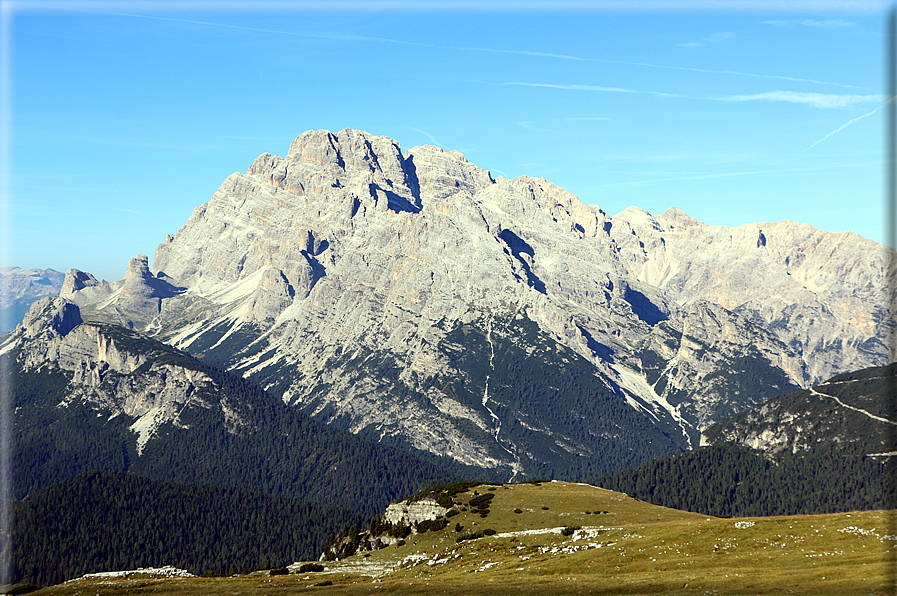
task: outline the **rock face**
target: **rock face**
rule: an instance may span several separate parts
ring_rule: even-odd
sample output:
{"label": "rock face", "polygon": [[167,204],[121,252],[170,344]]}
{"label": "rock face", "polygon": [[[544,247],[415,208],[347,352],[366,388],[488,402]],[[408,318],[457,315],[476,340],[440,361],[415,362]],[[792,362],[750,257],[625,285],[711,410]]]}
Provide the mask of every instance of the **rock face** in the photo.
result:
{"label": "rock face", "polygon": [[393,140],[352,130],[307,132],[295,139],[285,158],[264,153],[243,173],[232,173],[207,203],[197,207],[182,229],[157,247],[151,274],[139,256],[123,282],[97,282],[88,274],[70,270],[63,295],[78,304],[85,319],[126,325],[237,371],[306,412],[351,431],[515,477],[575,470],[597,473],[695,445],[701,429],[764,398],[806,386],[837,372],[886,363],[885,337],[893,324],[886,294],[889,255],[882,246],[851,233],[833,234],[791,222],[751,224],[732,229],[708,226],[673,208],[658,217],[632,207],[613,217],[541,178],[495,179],[457,153],[423,145],[403,153]]}
{"label": "rock face", "polygon": [[383,515],[386,522],[395,525],[405,525],[412,526],[421,521],[430,521],[446,514],[449,510],[441,506],[433,500],[422,500],[409,503],[405,502],[396,503],[392,503],[388,505]]}
{"label": "rock face", "polygon": [[893,379],[897,370],[893,364],[886,367],[876,367],[837,376],[824,383],[796,393],[775,397],[711,426],[702,433],[701,445],[739,444],[759,451],[770,457],[811,451],[828,444],[836,444],[846,458],[861,455],[880,455],[892,451],[894,430],[897,425],[892,408]]}
{"label": "rock face", "polygon": [[[212,388],[211,379],[201,372],[172,364],[155,362],[139,375],[131,374],[156,358],[158,353],[134,348],[134,340],[109,325],[82,322],[78,306],[63,298],[43,298],[32,306],[24,320],[4,346],[3,352],[16,350],[18,369],[25,372],[53,365],[69,374],[70,382],[67,397],[60,407],[76,402],[89,402],[93,408],[115,416],[122,414],[136,419],[130,429],[137,434],[136,444],[139,455],[161,425],[168,422],[184,428],[179,416],[188,405],[206,408],[227,408],[226,404],[211,403],[198,397],[197,388]],[[234,432],[239,425],[239,420],[231,416]]]}
{"label": "rock face", "polygon": [[791,221],[750,224],[734,228],[701,224],[673,207],[659,217],[631,207],[614,218],[618,232],[612,234],[632,275],[661,289],[680,305],[696,299],[708,300],[771,332],[804,360],[805,371],[788,371],[798,379],[802,375],[806,382],[818,382],[840,372],[884,364],[887,331],[893,327],[890,308],[894,297],[888,295],[888,281],[895,273],[888,267],[894,251],[851,232],[833,234]]}
{"label": "rock face", "polygon": [[32,269],[26,270],[16,267],[0,267],[0,333],[5,333],[11,330],[22,321],[23,317],[32,304],[39,299],[48,296],[54,296],[59,293],[65,275],[52,269]]}
{"label": "rock face", "polygon": [[174,297],[183,292],[184,288],[180,288],[171,284],[164,275],[154,276],[149,269],[147,255],[137,255],[127,266],[124,279],[118,282],[97,281],[91,274],[71,268],[66,275],[59,295],[84,307],[113,299],[114,305],[107,308],[105,316],[97,319],[126,327],[130,329],[147,329],[156,324],[161,311],[162,299]]}

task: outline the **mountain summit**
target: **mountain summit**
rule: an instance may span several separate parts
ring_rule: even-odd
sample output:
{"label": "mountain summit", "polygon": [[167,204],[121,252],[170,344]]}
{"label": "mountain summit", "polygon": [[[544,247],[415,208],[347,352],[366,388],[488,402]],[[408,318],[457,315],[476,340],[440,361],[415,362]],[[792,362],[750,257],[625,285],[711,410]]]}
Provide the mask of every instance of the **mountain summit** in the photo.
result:
{"label": "mountain summit", "polygon": [[61,296],[78,304],[85,319],[128,326],[238,373],[318,419],[376,439],[487,469],[507,479],[554,473],[602,473],[696,445],[700,430],[769,396],[801,388],[841,372],[887,363],[886,337],[893,320],[886,295],[889,255],[883,246],[852,233],[833,234],[794,222],[756,223],[733,228],[708,226],[674,208],[658,216],[632,206],[613,217],[541,178],[496,179],[457,152],[424,145],[402,152],[394,140],[349,129],[338,132],[310,131],[296,138],[285,157],[263,153],[245,172],[231,174],[207,203],[197,207],[182,229],[157,246],[151,271],[144,256],[133,260],[123,281],[106,283],[78,270],[70,270]]}

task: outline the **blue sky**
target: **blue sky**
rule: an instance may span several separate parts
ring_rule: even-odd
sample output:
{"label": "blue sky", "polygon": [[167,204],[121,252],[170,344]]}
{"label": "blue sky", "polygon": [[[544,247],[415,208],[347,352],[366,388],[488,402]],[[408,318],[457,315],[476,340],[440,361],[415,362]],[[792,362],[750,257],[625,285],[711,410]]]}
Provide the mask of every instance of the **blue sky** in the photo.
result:
{"label": "blue sky", "polygon": [[405,149],[426,143],[457,150],[494,175],[543,177],[613,215],[632,204],[658,214],[673,205],[708,224],[729,226],[791,218],[830,231],[853,231],[882,242],[882,91],[884,22],[889,4],[881,2],[685,2],[653,3],[571,2],[556,10],[554,4],[510,2],[451,4],[430,2],[342,3],[109,2],[3,2],[2,148],[4,241],[0,264],[24,267],[78,268],[110,280],[122,279],[128,260],[139,252],[151,256],[167,233],[175,233],[233,171],[244,171],[261,152],[285,154],[291,141],[305,130],[354,128],[393,138]]}

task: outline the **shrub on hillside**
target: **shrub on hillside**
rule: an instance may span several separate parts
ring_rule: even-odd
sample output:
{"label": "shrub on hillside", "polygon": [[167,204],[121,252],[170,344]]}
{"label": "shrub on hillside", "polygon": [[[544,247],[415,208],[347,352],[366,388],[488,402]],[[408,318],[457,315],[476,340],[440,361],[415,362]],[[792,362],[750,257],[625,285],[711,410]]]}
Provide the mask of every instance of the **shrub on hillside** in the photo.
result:
{"label": "shrub on hillside", "polygon": [[[488,503],[496,495],[489,493],[472,497],[468,503],[470,507],[476,508]],[[488,505],[485,506],[488,507]]]}
{"label": "shrub on hillside", "polygon": [[469,532],[457,537],[456,542],[460,543],[467,540],[473,540],[481,538],[485,535],[483,531],[475,531],[473,532]]}

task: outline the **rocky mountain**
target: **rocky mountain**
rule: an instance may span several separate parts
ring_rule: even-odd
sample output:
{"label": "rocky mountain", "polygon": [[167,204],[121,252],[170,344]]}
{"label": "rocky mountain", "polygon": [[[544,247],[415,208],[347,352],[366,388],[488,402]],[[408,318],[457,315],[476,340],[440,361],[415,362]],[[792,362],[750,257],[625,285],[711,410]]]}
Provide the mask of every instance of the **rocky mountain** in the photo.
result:
{"label": "rocky mountain", "polygon": [[448,475],[446,470],[403,452],[367,441],[307,417],[249,382],[196,359],[186,353],[118,325],[83,321],[77,305],[60,297],[40,299],[0,347],[0,357],[6,358],[13,381],[13,493],[16,500],[82,472],[97,470],[127,472],[157,480],[225,485],[334,505],[365,515],[376,513],[388,501]]}
{"label": "rocky mountain", "polygon": [[238,373],[318,419],[380,441],[429,452],[509,478],[554,474],[597,474],[696,446],[701,429],[768,397],[811,385],[837,372],[887,364],[886,338],[893,325],[886,289],[894,276],[885,247],[851,233],[831,234],[794,222],[751,224],[733,228],[706,225],[673,208],[658,216],[632,207],[613,217],[541,178],[496,179],[455,152],[424,145],[402,152],[394,140],[348,129],[337,133],[310,131],[294,139],[285,157],[263,153],[244,173],[231,174],[209,201],[197,208],[182,229],[157,246],[151,270],[146,256],[133,259],[122,282],[104,282],[76,269],[68,272],[61,295],[79,306],[84,319],[132,328]]}
{"label": "rocky mountain", "polygon": [[737,444],[756,450],[770,457],[806,452],[827,444],[834,444],[842,448],[850,447],[871,456],[887,454],[895,450],[894,440],[897,423],[894,414],[894,385],[897,366],[892,364],[839,375],[806,390],[773,398],[707,428],[701,436],[701,445]]}
{"label": "rocky mountain", "polygon": [[41,297],[58,295],[63,283],[65,274],[51,269],[35,269],[24,270],[18,267],[11,267],[5,266],[0,268],[0,333],[5,333],[11,330],[20,322],[30,306]]}
{"label": "rocky mountain", "polygon": [[788,515],[876,509],[888,510],[897,505],[897,487],[891,480],[892,458],[895,454],[894,387],[897,364],[838,375],[808,389],[772,398],[706,428],[701,435],[701,447],[691,452],[653,460],[633,469],[596,478],[593,482],[659,505],[714,515]]}

